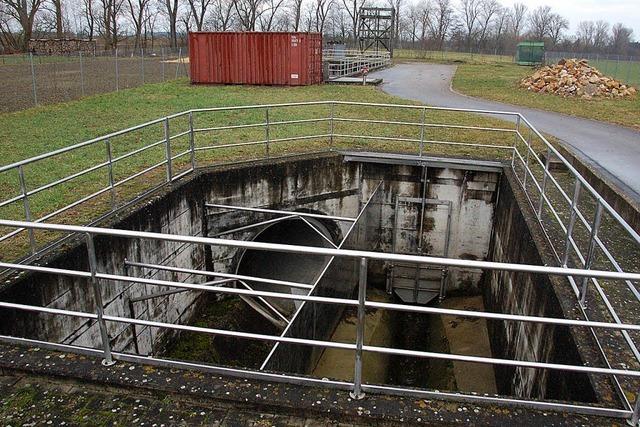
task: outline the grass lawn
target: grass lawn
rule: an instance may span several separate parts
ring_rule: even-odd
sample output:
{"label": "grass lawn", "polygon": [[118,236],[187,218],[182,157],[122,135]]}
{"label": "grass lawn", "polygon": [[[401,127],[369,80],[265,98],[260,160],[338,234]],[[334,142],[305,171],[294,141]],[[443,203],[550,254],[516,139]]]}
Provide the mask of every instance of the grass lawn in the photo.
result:
{"label": "grass lawn", "polygon": [[512,63],[515,58],[511,55],[499,55],[483,54],[463,52],[441,51],[431,51],[416,49],[394,49],[394,59],[405,61],[410,60],[436,62],[451,63],[467,63],[476,64],[499,63]]}
{"label": "grass lawn", "polygon": [[567,99],[551,94],[532,93],[519,87],[519,81],[525,76],[533,72],[533,68],[511,64],[463,64],[459,66],[453,80],[453,86],[457,91],[472,96],[480,97],[497,101],[558,112],[581,117],[619,124],[640,129],[640,95],[630,99],[619,100],[601,99],[595,100]]}
{"label": "grass lawn", "polygon": [[[196,108],[326,100],[341,100],[386,103],[408,103],[401,99],[390,96],[373,87],[330,85],[294,87],[195,86],[183,79],[167,83],[146,85],[137,88],[19,112],[0,114],[0,165],[4,165],[171,114]],[[166,176],[163,122],[110,139],[113,158],[130,155],[114,164],[113,173],[116,182],[121,182],[113,193],[118,205],[142,191],[162,184]],[[195,134],[196,160],[198,165],[264,158],[265,144],[211,149],[204,148],[240,142],[261,141],[265,139],[265,126],[224,130],[209,130]],[[437,141],[472,142],[510,147],[514,141],[513,133],[443,128],[436,126],[425,128],[424,140],[436,141],[426,145],[425,154],[441,154],[461,157],[510,158],[512,150],[437,144]],[[23,166],[28,192],[106,161],[105,140],[83,148]],[[109,181],[107,168],[103,166],[81,176],[28,196],[32,218],[38,219],[79,199],[105,189]],[[335,118],[373,119],[421,123],[422,110],[372,107],[335,106]],[[397,124],[346,123],[335,120],[335,134],[420,138],[420,127]],[[199,129],[227,125],[264,123],[265,109],[194,113],[194,127]],[[82,225],[112,208],[111,193],[106,192],[77,207],[52,217],[46,221]],[[173,162],[173,176],[190,168],[188,135],[178,136],[188,128],[187,116],[170,120],[171,152],[176,158]],[[391,141],[381,138],[359,139],[337,136],[333,142],[335,148],[366,149],[417,152],[417,143]],[[512,124],[486,117],[481,118],[458,112],[428,111],[426,122],[513,128]],[[330,130],[330,122],[326,121],[271,125],[270,140],[306,135],[326,135]],[[330,116],[330,106],[317,106],[274,108],[269,111],[271,123]],[[274,156],[328,149],[329,137],[271,143],[270,154]],[[0,259],[11,259],[25,254],[29,243],[25,232],[0,243]],[[17,169],[0,173],[0,201],[20,195]],[[22,198],[0,209],[0,218],[24,220],[24,208]],[[52,233],[36,232],[37,244],[51,240]],[[148,173],[127,181],[122,180],[148,168]],[[138,152],[141,147],[158,142],[150,149]],[[0,236],[12,230],[0,229]]]}

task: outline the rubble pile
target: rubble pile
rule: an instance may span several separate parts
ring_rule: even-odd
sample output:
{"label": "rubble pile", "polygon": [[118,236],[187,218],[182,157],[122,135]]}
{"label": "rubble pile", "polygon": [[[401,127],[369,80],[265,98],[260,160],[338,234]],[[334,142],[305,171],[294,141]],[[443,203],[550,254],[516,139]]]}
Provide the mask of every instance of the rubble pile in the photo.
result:
{"label": "rubble pile", "polygon": [[589,65],[586,59],[562,59],[555,65],[540,67],[532,76],[522,79],[521,86],[531,91],[542,93],[551,93],[565,97],[579,97],[584,99],[599,98],[622,98],[634,96],[637,92],[635,88],[624,84],[610,77],[605,76],[597,69]]}

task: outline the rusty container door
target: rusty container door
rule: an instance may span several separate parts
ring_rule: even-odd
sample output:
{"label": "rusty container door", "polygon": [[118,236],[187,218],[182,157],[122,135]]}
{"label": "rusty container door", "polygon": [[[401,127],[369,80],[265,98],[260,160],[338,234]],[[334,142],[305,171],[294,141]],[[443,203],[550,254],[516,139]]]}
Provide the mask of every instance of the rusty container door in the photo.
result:
{"label": "rusty container door", "polygon": [[322,35],[317,33],[211,32],[189,33],[190,66],[192,83],[275,85],[308,85],[322,82]]}

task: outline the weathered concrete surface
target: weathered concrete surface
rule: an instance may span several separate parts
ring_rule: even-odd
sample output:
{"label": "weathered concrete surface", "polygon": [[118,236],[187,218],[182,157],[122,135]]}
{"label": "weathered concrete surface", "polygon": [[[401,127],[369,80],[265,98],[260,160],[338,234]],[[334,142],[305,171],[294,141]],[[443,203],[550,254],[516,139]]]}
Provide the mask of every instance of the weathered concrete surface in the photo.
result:
{"label": "weathered concrete surface", "polygon": [[540,131],[553,135],[563,141],[579,156],[580,160],[590,166],[633,200],[640,201],[640,170],[637,166],[640,162],[640,132],[629,128],[556,113],[469,97],[454,92],[449,88],[457,66],[451,65],[424,63],[405,63],[371,73],[371,76],[383,78],[385,83],[381,87],[386,93],[422,102],[428,105],[447,107],[479,109],[520,112]]}
{"label": "weathered concrete surface", "polygon": [[[530,360],[553,363],[599,366],[603,363],[597,353],[595,344],[585,328],[566,328],[533,323],[521,322],[487,321],[494,357],[519,360]],[[557,277],[516,272],[492,271],[486,274],[483,288],[486,311],[523,315],[566,318],[581,318],[576,299],[566,279]],[[551,258],[550,249],[529,206],[520,192],[512,190],[516,180],[508,170],[502,180],[491,247],[491,260],[498,262],[547,265]],[[496,379],[499,393],[524,397],[581,401],[618,402],[611,384],[604,376],[593,376],[555,370],[541,370],[503,366],[496,370]]]}
{"label": "weathered concrete surface", "polygon": [[[164,421],[164,407],[170,415],[186,416],[190,411],[195,422],[215,424],[218,419],[226,419],[220,408],[233,408],[225,425],[248,425],[241,420],[266,414],[267,421],[257,420],[256,425],[283,425],[289,417],[304,418],[305,426],[324,425],[434,425],[452,425],[469,424],[497,426],[512,425],[545,426],[624,425],[621,421],[607,418],[489,405],[480,405],[369,394],[364,400],[354,401],[349,398],[347,391],[298,386],[254,380],[245,380],[176,369],[168,369],[119,361],[112,367],[101,366],[100,359],[64,353],[0,344],[0,391],[8,387],[15,393],[21,391],[13,379],[5,380],[7,376],[38,375],[57,380],[61,378],[100,384],[101,396],[93,397],[82,382],[75,389],[84,396],[74,404],[88,409],[90,413],[104,415],[103,409],[120,412],[126,421],[134,421],[133,413],[148,417],[159,425]],[[68,386],[58,396],[58,402],[45,406],[50,401],[45,398],[38,409],[29,407],[35,419],[41,418],[48,421],[47,415],[64,415],[65,399],[75,396]],[[149,394],[153,410],[149,410],[139,395]],[[167,425],[179,425],[168,417]],[[95,403],[82,406],[86,399]],[[21,411],[17,410],[14,415],[21,417]],[[3,401],[8,397],[2,392]],[[51,407],[51,411],[39,411]]]}

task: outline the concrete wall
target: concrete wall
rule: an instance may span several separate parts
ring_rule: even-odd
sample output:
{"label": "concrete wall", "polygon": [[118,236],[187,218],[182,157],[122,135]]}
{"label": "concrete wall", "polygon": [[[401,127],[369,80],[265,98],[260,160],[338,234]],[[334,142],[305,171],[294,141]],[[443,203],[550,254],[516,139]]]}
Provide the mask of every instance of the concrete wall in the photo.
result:
{"label": "concrete wall", "polygon": [[[560,296],[572,301],[576,298],[561,294],[569,288],[568,282],[544,275],[510,272],[492,271],[486,275],[483,285],[485,307],[487,311],[532,316],[565,317]],[[568,328],[524,322],[487,321],[493,357],[499,358],[579,365],[584,363],[573,334]],[[495,226],[491,246],[490,257],[492,261],[500,262],[545,265],[548,259],[540,253],[540,243],[532,232],[525,218],[528,206],[519,203],[513,190],[509,179],[503,179],[500,188],[500,198],[496,210]],[[587,375],[559,371],[519,368],[502,366],[495,370],[499,394],[530,398],[562,399],[580,401],[595,401],[595,395],[590,379]]]}
{"label": "concrete wall", "polygon": [[[427,172],[427,188],[426,197],[451,202],[451,221],[449,257],[466,259],[483,260],[487,259],[493,223],[494,210],[498,192],[497,184],[500,174],[493,172],[477,172],[460,169],[428,167]],[[391,252],[395,222],[395,201],[397,197],[421,198],[422,167],[399,165],[363,164],[363,193],[365,194],[383,179],[379,234],[376,250]],[[447,209],[442,206],[437,208],[428,206],[425,213],[425,226],[422,231],[424,242],[424,255],[443,256],[447,214]],[[481,277],[481,272],[473,269],[451,269],[448,279],[447,290],[477,288]],[[410,241],[416,238],[416,232],[401,232],[397,245],[400,252],[405,248],[416,246]],[[416,228],[415,216],[405,215],[406,221],[398,224],[400,228]],[[381,266],[377,265],[379,274]]]}

